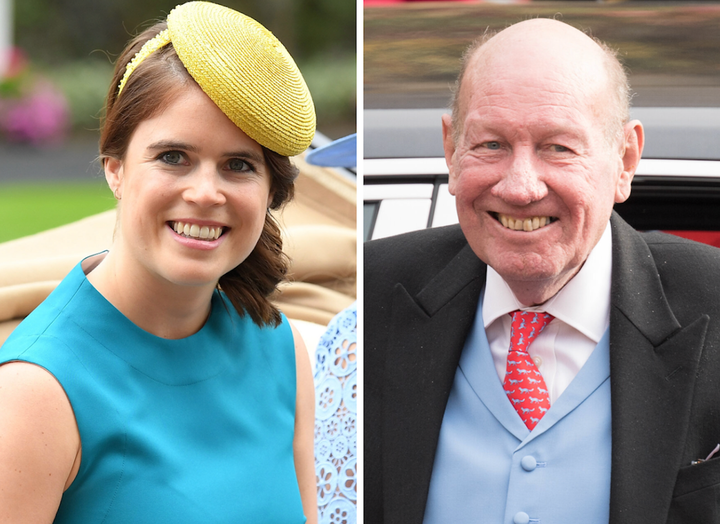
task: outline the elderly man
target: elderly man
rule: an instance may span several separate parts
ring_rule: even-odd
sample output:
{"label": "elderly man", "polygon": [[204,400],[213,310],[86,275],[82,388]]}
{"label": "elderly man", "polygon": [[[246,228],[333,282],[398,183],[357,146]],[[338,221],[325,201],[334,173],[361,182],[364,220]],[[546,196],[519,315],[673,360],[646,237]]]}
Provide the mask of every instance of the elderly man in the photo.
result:
{"label": "elderly man", "polygon": [[367,244],[365,260],[365,521],[373,524],[508,523],[720,523],[720,459],[707,459],[720,439],[720,251],[659,233],[638,234],[611,211],[615,202],[627,200],[644,141],[642,124],[628,119],[628,91],[626,75],[611,51],[574,28],[555,20],[533,19],[509,27],[466,53],[451,116],[443,118],[443,138],[451,193],[455,195],[460,225],[408,234]]}

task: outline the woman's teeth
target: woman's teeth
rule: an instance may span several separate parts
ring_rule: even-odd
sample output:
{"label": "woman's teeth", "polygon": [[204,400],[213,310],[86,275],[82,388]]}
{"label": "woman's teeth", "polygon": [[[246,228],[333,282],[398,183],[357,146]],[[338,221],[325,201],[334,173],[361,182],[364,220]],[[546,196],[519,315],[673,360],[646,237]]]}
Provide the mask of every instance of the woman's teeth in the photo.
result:
{"label": "woman's teeth", "polygon": [[502,224],[505,227],[513,230],[530,232],[546,226],[555,220],[551,217],[543,216],[536,216],[534,217],[521,219],[521,218],[516,219],[507,215],[498,213],[497,218]]}
{"label": "woman's teeth", "polygon": [[223,227],[218,227],[200,226],[196,224],[185,223],[181,222],[173,222],[173,228],[176,233],[192,238],[203,240],[216,240],[223,232]]}

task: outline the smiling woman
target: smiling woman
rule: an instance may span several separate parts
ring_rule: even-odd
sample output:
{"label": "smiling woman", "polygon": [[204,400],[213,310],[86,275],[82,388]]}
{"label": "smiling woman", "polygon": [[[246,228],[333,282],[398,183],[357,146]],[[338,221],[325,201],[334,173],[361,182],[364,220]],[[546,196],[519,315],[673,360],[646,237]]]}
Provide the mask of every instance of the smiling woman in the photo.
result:
{"label": "smiling woman", "polygon": [[[277,246],[280,241],[272,229],[274,222],[268,211],[272,175],[264,159],[263,148],[232,122],[194,82],[182,89],[163,112],[141,122],[135,129],[122,157],[108,156],[104,162],[109,185],[120,202],[118,234],[108,260],[89,275],[90,281],[100,287],[107,271],[112,271],[115,259],[132,252],[131,260],[140,262],[130,278],[144,287],[158,287],[156,294],[174,300],[177,293],[183,293],[189,284],[192,294],[197,286],[215,287],[220,277],[232,272],[243,274],[251,264],[248,258],[255,248],[267,222],[268,234]],[[206,312],[198,311],[198,316],[179,324],[171,322],[166,336],[178,338],[194,333],[205,320]],[[249,310],[248,314],[260,323],[278,322],[281,318],[268,302],[262,311]],[[141,313],[133,315],[133,304],[129,304],[130,317],[136,324],[149,330],[153,321]],[[277,252],[268,257],[282,263],[282,252]],[[286,269],[280,266],[275,277],[279,281]],[[247,312],[240,298],[240,314]],[[210,227],[218,238],[209,239]],[[201,230],[205,230],[205,238],[200,238]],[[225,291],[235,290],[231,284]]]}
{"label": "smiling woman", "polygon": [[132,40],[118,61],[107,101],[99,152],[108,185],[118,202],[118,220],[111,250],[86,258],[12,334],[0,351],[0,436],[5,444],[0,449],[0,522],[268,522],[317,522],[313,451],[314,399],[308,355],[299,336],[269,299],[288,270],[280,233],[272,213],[291,198],[297,171],[287,159],[308,147],[314,132],[314,108],[301,74],[281,44],[258,23],[234,11],[205,2],[192,2],[176,7],[166,19]]}

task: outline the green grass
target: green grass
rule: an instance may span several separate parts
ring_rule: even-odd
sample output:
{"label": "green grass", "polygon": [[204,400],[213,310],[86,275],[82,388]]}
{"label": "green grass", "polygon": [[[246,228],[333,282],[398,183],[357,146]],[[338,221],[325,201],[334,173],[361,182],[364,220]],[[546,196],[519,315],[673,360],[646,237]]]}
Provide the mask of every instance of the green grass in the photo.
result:
{"label": "green grass", "polygon": [[104,180],[89,182],[52,182],[30,183],[0,183],[0,223],[5,224],[0,233],[0,243],[63,225],[100,212],[114,208],[115,201]]}

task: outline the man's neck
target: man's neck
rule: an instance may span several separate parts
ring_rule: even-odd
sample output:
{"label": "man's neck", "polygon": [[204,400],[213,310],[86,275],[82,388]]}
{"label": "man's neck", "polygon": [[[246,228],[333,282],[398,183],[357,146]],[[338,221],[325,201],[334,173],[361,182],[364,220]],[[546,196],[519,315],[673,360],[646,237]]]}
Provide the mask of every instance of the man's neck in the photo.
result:
{"label": "man's neck", "polygon": [[542,309],[574,327],[591,339],[597,342],[606,328],[609,320],[610,292],[612,269],[612,235],[609,224],[600,240],[580,270],[557,291],[542,302],[529,300],[524,302],[499,274],[489,267],[483,304],[483,320],[486,327],[502,316],[514,310],[528,308],[539,305]]}
{"label": "man's neck", "polygon": [[555,296],[562,290],[569,281],[577,275],[582,268],[582,265],[548,281],[506,281],[519,303],[527,307],[540,306]]}

